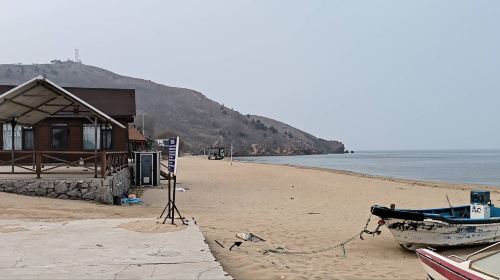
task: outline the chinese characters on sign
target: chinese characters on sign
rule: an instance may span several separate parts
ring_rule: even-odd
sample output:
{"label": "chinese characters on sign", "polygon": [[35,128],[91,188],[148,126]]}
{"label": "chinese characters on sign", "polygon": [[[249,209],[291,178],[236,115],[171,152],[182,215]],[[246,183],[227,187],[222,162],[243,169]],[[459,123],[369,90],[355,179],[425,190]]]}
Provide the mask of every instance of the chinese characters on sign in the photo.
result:
{"label": "chinese characters on sign", "polygon": [[175,137],[177,138],[172,138],[168,139],[168,171],[173,174],[176,174],[177,166],[177,162],[179,147],[179,137]]}

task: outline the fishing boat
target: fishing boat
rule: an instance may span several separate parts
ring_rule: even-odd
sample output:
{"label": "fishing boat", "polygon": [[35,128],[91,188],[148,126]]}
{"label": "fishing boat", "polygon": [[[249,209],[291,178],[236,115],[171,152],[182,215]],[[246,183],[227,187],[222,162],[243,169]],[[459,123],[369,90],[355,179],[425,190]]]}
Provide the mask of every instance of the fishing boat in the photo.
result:
{"label": "fishing boat", "polygon": [[443,208],[416,210],[406,209],[395,209],[394,204],[389,208],[376,205],[371,208],[372,214],[378,216],[401,246],[409,250],[415,250],[419,248],[426,247],[460,246],[493,243],[500,240],[500,208],[495,207],[491,202],[489,191],[471,191],[471,199],[469,205]]}
{"label": "fishing boat", "polygon": [[494,244],[473,253],[463,258],[454,255],[446,257],[439,254],[429,249],[417,249],[416,251],[417,255],[430,279],[471,279],[475,280],[490,279],[500,279],[500,242]]}

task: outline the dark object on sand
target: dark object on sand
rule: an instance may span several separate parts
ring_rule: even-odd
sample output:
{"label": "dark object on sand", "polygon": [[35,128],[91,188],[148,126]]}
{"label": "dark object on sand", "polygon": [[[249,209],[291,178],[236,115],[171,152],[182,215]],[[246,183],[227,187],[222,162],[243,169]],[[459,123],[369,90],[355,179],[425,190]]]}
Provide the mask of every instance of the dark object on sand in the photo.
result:
{"label": "dark object on sand", "polygon": [[222,243],[217,240],[214,241],[223,248],[225,248],[225,247]]}
{"label": "dark object on sand", "polygon": [[234,246],[241,247],[239,246],[243,243],[241,241],[238,241],[234,242],[234,243],[230,248],[229,250],[231,251],[232,250]]}

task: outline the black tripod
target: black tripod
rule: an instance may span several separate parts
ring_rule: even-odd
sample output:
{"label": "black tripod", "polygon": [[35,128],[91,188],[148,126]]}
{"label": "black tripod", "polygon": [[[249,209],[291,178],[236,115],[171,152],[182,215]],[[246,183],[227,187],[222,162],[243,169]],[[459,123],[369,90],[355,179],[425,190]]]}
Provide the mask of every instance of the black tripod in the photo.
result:
{"label": "black tripod", "polygon": [[[170,172],[166,177],[168,181],[168,188],[167,186],[168,194],[168,199],[167,203],[160,216],[159,219],[161,219],[165,213],[166,212],[167,213],[163,221],[164,225],[169,218],[171,219],[171,224],[175,225],[175,213],[176,211],[178,215],[184,225],[186,225],[184,219],[180,213],[180,212],[175,204],[176,184],[176,175],[172,175]],[[173,188],[171,187],[171,183],[173,180]]]}

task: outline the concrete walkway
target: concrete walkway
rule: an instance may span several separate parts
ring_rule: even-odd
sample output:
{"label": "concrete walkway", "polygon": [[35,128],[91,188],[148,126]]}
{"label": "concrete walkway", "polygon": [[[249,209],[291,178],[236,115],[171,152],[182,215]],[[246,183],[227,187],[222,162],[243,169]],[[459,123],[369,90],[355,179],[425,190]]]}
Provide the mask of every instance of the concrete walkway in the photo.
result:
{"label": "concrete walkway", "polygon": [[231,279],[215,259],[204,241],[204,237],[196,225],[190,225],[181,230],[171,232],[155,233],[138,232],[117,226],[134,223],[150,223],[156,225],[155,219],[97,219],[95,220],[77,220],[66,222],[28,222],[17,220],[0,220],[0,279]]}

